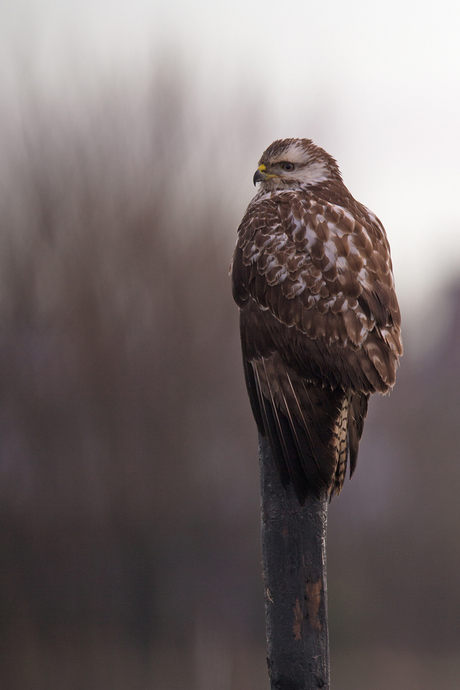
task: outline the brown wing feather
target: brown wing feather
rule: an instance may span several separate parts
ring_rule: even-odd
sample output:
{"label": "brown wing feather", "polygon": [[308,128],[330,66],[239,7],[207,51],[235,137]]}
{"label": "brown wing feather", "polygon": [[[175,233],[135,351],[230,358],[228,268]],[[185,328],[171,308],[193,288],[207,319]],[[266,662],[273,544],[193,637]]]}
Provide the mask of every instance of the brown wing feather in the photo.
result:
{"label": "brown wing feather", "polygon": [[261,433],[269,436],[283,481],[290,477],[301,501],[310,490],[318,495],[322,492],[339,493],[343,484],[348,456],[352,473],[354,469],[370,392],[388,392],[394,382],[398,357],[402,352],[399,309],[394,290],[388,243],[381,223],[348,194],[348,205],[334,203],[332,191],[329,200],[301,190],[275,192],[255,197],[240,225],[232,269],[234,297],[241,311],[241,334],[248,390],[255,417]]}
{"label": "brown wing feather", "polygon": [[263,420],[262,434],[269,437],[282,480],[285,485],[291,480],[301,503],[310,491],[319,497],[331,484],[336,470],[337,460],[337,442],[335,427],[340,415],[344,393],[339,389],[334,390],[305,385],[304,381],[292,370],[283,363],[277,352],[272,355],[249,363],[254,372],[257,390],[254,402],[258,409],[255,417]]}

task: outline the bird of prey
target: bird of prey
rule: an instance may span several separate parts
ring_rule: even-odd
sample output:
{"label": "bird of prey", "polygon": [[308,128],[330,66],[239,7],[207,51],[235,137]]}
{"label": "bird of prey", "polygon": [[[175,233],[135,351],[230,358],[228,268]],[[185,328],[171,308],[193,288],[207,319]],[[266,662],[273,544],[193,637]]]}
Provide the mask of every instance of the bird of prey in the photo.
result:
{"label": "bird of prey", "polygon": [[245,378],[252,409],[260,434],[268,439],[284,487],[292,485],[302,505],[308,495],[333,497],[341,492],[348,462],[350,478],[354,471],[370,393],[386,393],[393,387],[399,357],[402,353],[399,306],[395,292],[389,245],[383,225],[369,209],[355,200],[345,185],[335,158],[308,139],[285,139],[273,142],[263,154],[253,180],[261,186],[248,207],[240,225],[231,269],[233,294],[240,311],[240,325]]}

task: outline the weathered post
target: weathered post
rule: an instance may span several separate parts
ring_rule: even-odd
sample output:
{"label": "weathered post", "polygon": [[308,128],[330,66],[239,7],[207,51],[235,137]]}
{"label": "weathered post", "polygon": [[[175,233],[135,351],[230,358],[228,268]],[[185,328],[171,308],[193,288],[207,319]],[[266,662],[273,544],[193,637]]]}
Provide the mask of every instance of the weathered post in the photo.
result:
{"label": "weathered post", "polygon": [[268,441],[259,435],[259,450],[261,485],[262,541],[268,669],[272,690],[329,690],[329,658],[327,612],[326,554],[327,498],[309,497],[302,507],[293,489],[282,486]]}

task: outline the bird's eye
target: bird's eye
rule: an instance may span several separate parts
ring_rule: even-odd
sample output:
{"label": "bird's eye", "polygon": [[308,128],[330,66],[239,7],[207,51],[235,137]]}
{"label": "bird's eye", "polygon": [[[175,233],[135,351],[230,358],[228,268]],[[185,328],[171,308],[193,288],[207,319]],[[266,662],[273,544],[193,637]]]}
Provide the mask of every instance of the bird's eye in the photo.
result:
{"label": "bird's eye", "polygon": [[281,163],[281,168],[285,171],[290,172],[294,170],[294,164],[289,162],[283,162],[285,163]]}

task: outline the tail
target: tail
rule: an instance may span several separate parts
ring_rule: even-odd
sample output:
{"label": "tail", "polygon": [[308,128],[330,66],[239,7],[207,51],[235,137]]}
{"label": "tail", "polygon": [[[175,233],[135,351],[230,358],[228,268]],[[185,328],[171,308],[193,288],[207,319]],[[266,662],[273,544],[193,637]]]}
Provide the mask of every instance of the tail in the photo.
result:
{"label": "tail", "polygon": [[244,362],[246,382],[252,408],[260,433],[268,438],[278,469],[282,484],[286,487],[291,483],[302,505],[310,493],[318,497],[326,494],[331,497],[340,492],[344,482],[348,456],[352,473],[355,469],[359,442],[367,409],[368,394],[346,392],[339,388],[333,390],[329,387],[320,388],[308,383],[283,363],[278,354],[273,352],[269,357]]}

